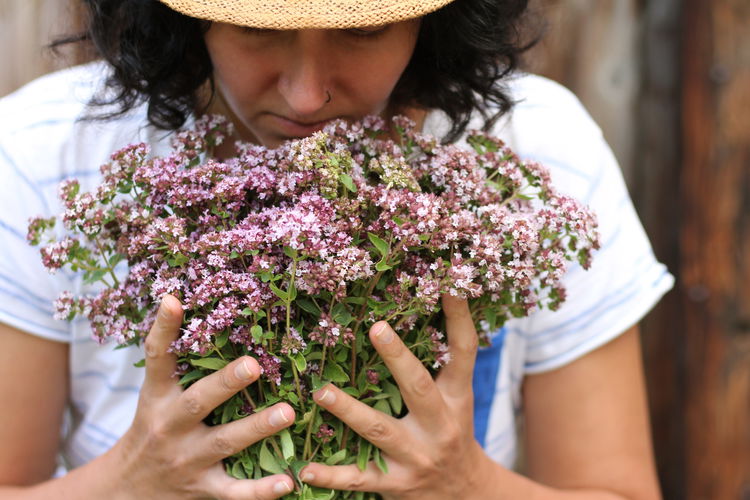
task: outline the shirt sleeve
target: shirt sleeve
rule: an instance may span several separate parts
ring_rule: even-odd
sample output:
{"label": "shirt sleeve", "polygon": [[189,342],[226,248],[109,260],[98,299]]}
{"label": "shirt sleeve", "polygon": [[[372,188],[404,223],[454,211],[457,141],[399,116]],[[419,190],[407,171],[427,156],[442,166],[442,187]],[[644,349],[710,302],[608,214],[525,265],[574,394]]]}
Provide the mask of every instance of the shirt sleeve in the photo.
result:
{"label": "shirt sleeve", "polygon": [[54,319],[53,303],[62,291],[73,289],[72,275],[62,269],[53,275],[44,268],[38,248],[32,247],[26,240],[29,218],[35,216],[48,217],[59,213],[59,205],[56,200],[57,182],[43,182],[54,177],[59,169],[50,159],[56,158],[56,139],[48,134],[44,124],[50,119],[41,116],[35,117],[25,105],[26,100],[11,97],[0,100],[0,114],[3,118],[0,128],[0,251],[0,322],[41,337],[59,342],[69,342],[71,337],[69,322]]}
{"label": "shirt sleeve", "polygon": [[591,269],[587,270],[572,262],[564,279],[568,298],[557,311],[538,310],[526,318],[509,322],[509,327],[524,338],[526,346],[524,372],[529,374],[549,371],[564,365],[596,349],[624,332],[639,321],[673,285],[674,279],[663,265],[657,261],[630,198],[618,163],[598,128],[575,97],[560,86],[547,92],[548,97],[539,101],[521,102],[514,118],[517,144],[521,156],[539,161],[551,169],[553,186],[587,204],[596,214],[599,225],[601,249],[594,253]]}
{"label": "shirt sleeve", "polygon": [[[8,147],[13,136],[4,135],[0,144],[0,242],[0,322],[24,331],[50,340],[68,342],[71,337],[69,322],[54,319],[53,303],[62,291],[72,289],[72,278],[63,269],[52,275],[42,266],[39,249],[31,246],[26,239],[29,218],[38,215],[48,217],[55,214],[57,208],[54,204],[56,185],[40,185],[35,179],[34,168],[28,166],[24,160],[23,147]],[[29,148],[40,146],[28,144]]]}

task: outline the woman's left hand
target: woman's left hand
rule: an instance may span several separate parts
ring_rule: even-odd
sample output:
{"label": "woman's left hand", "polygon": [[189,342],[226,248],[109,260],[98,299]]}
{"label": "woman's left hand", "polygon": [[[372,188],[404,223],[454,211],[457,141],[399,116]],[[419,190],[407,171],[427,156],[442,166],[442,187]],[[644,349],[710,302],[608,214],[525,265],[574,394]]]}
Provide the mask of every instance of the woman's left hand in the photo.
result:
{"label": "woman's left hand", "polygon": [[370,338],[397,382],[409,412],[405,417],[399,419],[389,416],[358,401],[331,384],[315,393],[314,398],[318,404],[350,426],[353,430],[382,450],[389,471],[385,475],[372,461],[363,472],[356,465],[330,466],[314,463],[302,470],[301,479],[311,485],[339,490],[379,492],[387,499],[457,499],[483,498],[481,488],[495,466],[474,438],[472,378],[478,341],[467,301],[444,295],[442,302],[446,323],[448,342],[452,359],[441,371],[435,380],[421,363],[409,350],[386,322],[377,322],[370,330]]}

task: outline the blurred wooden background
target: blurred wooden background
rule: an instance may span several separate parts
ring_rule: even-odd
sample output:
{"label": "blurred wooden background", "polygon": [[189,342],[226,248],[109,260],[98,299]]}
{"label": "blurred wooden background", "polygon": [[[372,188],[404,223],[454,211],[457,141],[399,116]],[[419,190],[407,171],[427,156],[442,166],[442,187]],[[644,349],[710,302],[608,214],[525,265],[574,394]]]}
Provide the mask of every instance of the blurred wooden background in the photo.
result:
{"label": "blurred wooden background", "polygon": [[[665,499],[750,499],[750,2],[743,0],[532,0],[535,9],[546,19],[546,38],[527,56],[527,66],[574,89],[598,121],[621,162],[632,195],[658,255],[678,278],[676,287],[644,321],[643,336],[657,459]],[[66,51],[62,59],[53,59],[42,47],[52,36],[73,31],[80,22],[73,0],[1,0],[0,5],[0,96],[45,72],[81,59],[80,51]]]}

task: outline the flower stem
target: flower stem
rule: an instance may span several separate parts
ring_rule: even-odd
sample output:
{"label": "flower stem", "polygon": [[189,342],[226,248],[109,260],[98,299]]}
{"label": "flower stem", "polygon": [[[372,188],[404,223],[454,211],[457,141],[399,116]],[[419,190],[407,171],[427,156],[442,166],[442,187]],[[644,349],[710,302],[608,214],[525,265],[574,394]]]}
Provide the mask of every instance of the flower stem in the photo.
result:
{"label": "flower stem", "polygon": [[115,287],[119,287],[119,281],[116,276],[113,268],[110,264],[109,260],[107,257],[106,253],[102,247],[100,241],[97,239],[93,239],[99,252],[106,265],[106,269],[109,273],[113,280]]}
{"label": "flower stem", "polygon": [[294,376],[295,385],[297,394],[299,398],[300,404],[302,404],[304,400],[302,393],[301,385],[299,377],[299,374],[297,369],[295,363],[291,363],[293,376]]}
{"label": "flower stem", "polygon": [[310,453],[311,445],[311,440],[314,423],[318,407],[317,405],[313,405],[312,409],[312,413],[310,418],[306,432],[305,441],[303,451],[303,460],[312,460],[314,453]]}

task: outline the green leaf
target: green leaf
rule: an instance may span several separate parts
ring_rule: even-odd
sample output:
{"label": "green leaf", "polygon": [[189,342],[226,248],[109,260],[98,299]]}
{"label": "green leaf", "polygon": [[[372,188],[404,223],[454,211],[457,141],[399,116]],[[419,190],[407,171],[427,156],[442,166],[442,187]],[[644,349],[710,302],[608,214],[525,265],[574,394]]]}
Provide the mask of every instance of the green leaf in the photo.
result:
{"label": "green leaf", "polygon": [[215,338],[214,343],[214,344],[218,350],[224,347],[227,343],[230,331],[227,329]]}
{"label": "green leaf", "polygon": [[288,429],[283,429],[279,434],[281,445],[282,453],[284,458],[287,462],[294,458],[295,454],[295,447],[290,433]]}
{"label": "green leaf", "polygon": [[100,270],[102,269],[94,271],[88,271],[84,274],[84,278],[83,280],[85,284],[92,284],[97,282],[101,280],[104,276],[108,274],[108,270]]}
{"label": "green leaf", "polygon": [[286,393],[286,398],[294,405],[298,405],[299,403],[299,398],[295,392],[290,392]]}
{"label": "green leaf", "polygon": [[114,253],[116,254],[111,255],[108,260],[111,267],[114,268],[118,264],[125,259],[125,256],[119,253]]}
{"label": "green leaf", "polygon": [[357,189],[354,183],[352,178],[348,175],[346,174],[342,174],[339,176],[339,180],[350,192],[355,193],[357,192]]}
{"label": "green leaf", "polygon": [[378,400],[373,407],[375,409],[384,413],[389,416],[392,415],[391,407],[387,401],[383,400]]}
{"label": "green leaf", "polygon": [[373,233],[368,233],[368,238],[373,244],[380,255],[384,257],[388,255],[389,251],[389,247],[388,243]]}
{"label": "green leaf", "polygon": [[170,267],[181,267],[185,265],[190,259],[182,253],[178,253],[171,256],[167,258],[167,262]]}
{"label": "green leaf", "polygon": [[317,375],[313,374],[311,378],[312,384],[312,390],[313,392],[317,391],[327,384],[328,382],[327,380],[323,380],[322,378]]}
{"label": "green leaf", "polygon": [[377,401],[389,398],[390,397],[388,394],[384,393],[376,393],[364,399],[363,401],[367,402],[368,401]]}
{"label": "green leaf", "polygon": [[228,401],[223,405],[221,420],[221,424],[228,423],[232,418],[242,402],[239,398],[235,396]]}
{"label": "green leaf", "polygon": [[191,365],[198,367],[205,368],[212,370],[219,370],[225,367],[229,363],[223,359],[217,358],[200,358],[198,359],[192,359],[189,361]]}
{"label": "green leaf", "polygon": [[241,315],[245,316],[249,316],[253,314],[254,313],[253,310],[247,307],[241,311]]}
{"label": "green leaf", "polygon": [[327,490],[313,487],[311,490],[313,494],[310,500],[332,500],[336,495],[336,490]]}
{"label": "green leaf", "polygon": [[285,302],[289,301],[289,293],[285,291],[282,290],[272,282],[269,282],[269,285],[272,290],[279,298]]}
{"label": "green leaf", "polygon": [[390,398],[390,404],[392,408],[395,415],[399,415],[401,413],[403,404],[402,403],[402,397],[398,388],[396,385],[388,381],[383,381],[382,386],[384,391]]}
{"label": "green leaf", "polygon": [[289,463],[289,467],[297,481],[299,481],[299,474],[302,469],[310,463],[309,461],[294,460]]}
{"label": "green leaf", "polygon": [[139,368],[145,367],[145,358],[133,364],[134,367]]}
{"label": "green leaf", "polygon": [[388,265],[385,260],[386,259],[383,259],[376,264],[375,269],[379,272],[383,272],[392,269],[392,266]]}
{"label": "green leaf", "polygon": [[342,449],[337,452],[325,460],[325,464],[330,465],[335,465],[345,459],[347,455],[347,449]]}
{"label": "green leaf", "polygon": [[182,376],[178,383],[181,385],[185,385],[191,382],[199,379],[205,376],[205,372],[195,369],[197,370],[193,370]]}
{"label": "green leaf", "polygon": [[289,356],[289,358],[293,361],[298,372],[302,373],[306,370],[307,366],[307,361],[302,353],[297,353]]}
{"label": "green leaf", "polygon": [[262,442],[259,455],[259,464],[262,469],[270,473],[275,474],[280,474],[284,472],[283,468],[279,464],[276,458],[273,454],[269,449],[267,444],[268,438]]}
{"label": "green leaf", "polygon": [[384,474],[388,474],[388,468],[387,464],[383,458],[379,449],[375,446],[373,453],[373,459],[378,467]]}
{"label": "green leaf", "polygon": [[342,363],[344,363],[349,360],[349,353],[348,349],[340,348],[335,351],[334,358],[337,362]]}
{"label": "green leaf", "polygon": [[346,305],[342,303],[339,303],[334,306],[332,313],[332,319],[339,324],[343,326],[347,326],[354,319]]}
{"label": "green leaf", "polygon": [[238,460],[232,466],[230,472],[231,476],[237,479],[247,479],[247,476],[245,472],[245,467],[242,462]]}
{"label": "green leaf", "polygon": [[357,459],[357,465],[360,471],[364,471],[370,458],[370,454],[372,446],[369,442],[365,441],[360,441],[360,444]]}
{"label": "green leaf", "polygon": [[262,340],[263,336],[263,328],[258,325],[254,325],[250,330],[252,336],[254,341],[258,343]]}
{"label": "green leaf", "polygon": [[361,391],[354,387],[348,386],[343,388],[342,387],[342,391],[346,393],[355,398],[359,398],[361,395]]}
{"label": "green leaf", "polygon": [[319,308],[318,308],[313,301],[306,299],[299,299],[295,301],[295,305],[296,305],[306,312],[314,315],[319,316],[321,312]]}
{"label": "green leaf", "polygon": [[323,374],[323,378],[327,379],[333,382],[340,383],[344,383],[349,381],[350,379],[342,367],[336,363],[331,362],[325,365]]}
{"label": "green leaf", "polygon": [[298,255],[298,251],[292,247],[286,246],[285,246],[283,252],[284,250],[284,254],[288,256],[289,258],[296,259]]}

